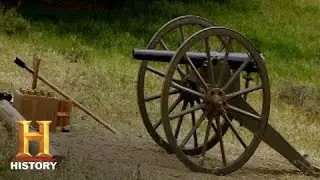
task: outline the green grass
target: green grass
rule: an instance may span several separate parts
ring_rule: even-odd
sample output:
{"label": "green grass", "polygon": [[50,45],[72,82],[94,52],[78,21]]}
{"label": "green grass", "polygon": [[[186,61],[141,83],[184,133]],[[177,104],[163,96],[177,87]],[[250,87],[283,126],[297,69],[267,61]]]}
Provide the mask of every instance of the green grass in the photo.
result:
{"label": "green grass", "polygon": [[[311,153],[319,155],[318,148],[320,143],[319,136],[319,131],[311,127],[319,127],[319,116],[308,116],[304,111],[288,105],[278,100],[275,92],[281,87],[283,80],[287,80],[316,88],[320,87],[320,34],[320,0],[231,0],[223,2],[205,0],[199,1],[170,1],[165,0],[151,1],[146,0],[137,2],[127,2],[118,9],[102,13],[75,12],[71,13],[60,12],[52,13],[34,9],[22,9],[22,16],[18,15],[13,11],[0,15],[0,90],[9,90],[23,86],[30,86],[30,77],[23,71],[19,69],[11,62],[17,55],[31,64],[33,53],[38,53],[44,60],[40,70],[42,74],[86,106],[98,113],[102,117],[113,124],[120,130],[123,126],[127,133],[137,134],[144,131],[138,128],[129,127],[142,126],[136,103],[136,80],[139,62],[132,60],[131,56],[132,48],[144,48],[152,36],[160,26],[169,20],[180,15],[192,14],[202,16],[222,26],[237,30],[249,38],[264,53],[273,96],[270,122],[287,138],[299,147],[307,147]],[[87,127],[88,121],[83,113],[75,109],[74,116],[74,126],[81,128]],[[308,129],[308,136],[304,133]]]}
{"label": "green grass", "polygon": [[112,10],[107,13],[65,13],[41,15],[41,10],[38,14],[25,10],[24,12],[29,28],[23,33],[19,25],[25,26],[25,22],[18,21],[16,25],[9,21],[12,27],[10,38],[15,38],[19,41],[37,44],[42,47],[51,48],[65,55],[71,61],[79,60],[88,61],[95,61],[99,59],[106,59],[111,54],[119,54],[129,57],[133,47],[144,47],[157,28],[170,19],[179,15],[193,14],[202,16],[221,25],[237,30],[247,36],[267,57],[267,65],[271,80],[277,82],[284,77],[290,77],[299,82],[306,82],[316,85],[319,74],[317,63],[320,55],[319,45],[320,41],[319,22],[320,13],[317,1],[282,1],[278,0],[268,1],[259,0],[247,1],[236,0],[225,3],[220,3],[208,1],[192,2],[170,2],[164,1],[150,1],[147,8],[145,2],[137,3],[127,3],[117,10]]}

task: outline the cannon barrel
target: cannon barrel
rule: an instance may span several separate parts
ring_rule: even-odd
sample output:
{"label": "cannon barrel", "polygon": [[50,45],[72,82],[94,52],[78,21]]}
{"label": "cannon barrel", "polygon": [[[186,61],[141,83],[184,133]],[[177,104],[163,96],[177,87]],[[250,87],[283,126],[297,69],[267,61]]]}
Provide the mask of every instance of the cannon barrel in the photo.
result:
{"label": "cannon barrel", "polygon": [[[155,61],[160,62],[170,62],[172,58],[176,52],[174,51],[160,50],[138,49],[133,49],[133,58],[139,60]],[[228,55],[228,63],[231,69],[238,69],[243,62],[249,58],[252,58],[245,53],[236,53],[230,52]],[[203,64],[203,62],[207,60],[207,56],[206,53],[202,52],[187,52],[187,55],[196,67],[200,68]],[[211,58],[216,59],[223,59],[226,53],[222,52],[210,52]],[[256,72],[257,70],[255,66],[253,61],[246,66],[245,70],[251,72]],[[185,58],[180,61],[181,64],[185,64],[187,62]]]}

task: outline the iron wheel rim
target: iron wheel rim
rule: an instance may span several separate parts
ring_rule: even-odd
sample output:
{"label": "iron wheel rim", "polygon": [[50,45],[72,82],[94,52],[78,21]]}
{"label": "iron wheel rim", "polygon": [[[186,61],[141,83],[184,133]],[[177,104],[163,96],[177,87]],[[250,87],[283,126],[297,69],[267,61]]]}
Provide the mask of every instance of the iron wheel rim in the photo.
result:
{"label": "iron wheel rim", "polygon": [[[168,153],[172,153],[172,149],[168,142],[160,135],[154,129],[154,125],[152,124],[148,114],[148,111],[145,104],[146,103],[145,98],[146,100],[145,93],[145,81],[148,64],[148,61],[143,61],[140,66],[137,83],[137,97],[139,109],[143,123],[149,134],[156,143],[161,147],[165,149]],[[190,25],[197,25],[203,28],[210,27],[214,25],[214,24],[203,18],[198,16],[188,15],[184,16],[178,17],[168,22],[159,29],[153,36],[148,44],[146,49],[153,49],[159,44],[161,39],[169,32],[174,29],[178,28],[179,26]],[[191,149],[185,149],[184,152],[190,155],[198,155],[201,151],[201,147]],[[208,147],[208,149],[214,146],[218,141],[213,138]],[[228,127],[223,125],[223,132],[227,131]]]}
{"label": "iron wheel rim", "polygon": [[[223,175],[228,174],[242,167],[244,163],[248,161],[257,148],[261,141],[261,138],[263,135],[267,126],[270,108],[270,93],[269,82],[266,70],[263,62],[257,50],[247,38],[241,34],[235,31],[228,29],[220,27],[211,27],[202,30],[196,33],[187,39],[184,44],[180,46],[178,50],[172,59],[169,66],[165,80],[163,84],[162,92],[161,105],[163,124],[168,141],[174,152],[179,159],[181,161],[190,169],[194,171],[200,172],[211,173],[219,175]],[[263,99],[262,106],[263,110],[261,114],[261,121],[258,133],[254,133],[254,137],[247,149],[232,163],[223,167],[224,168],[216,167],[211,169],[199,166],[189,159],[188,159],[187,155],[181,149],[177,143],[173,135],[172,130],[171,124],[169,123],[168,102],[168,90],[170,89],[173,75],[176,67],[179,62],[184,56],[188,49],[199,39],[205,38],[206,36],[210,36],[212,34],[223,36],[227,36],[235,39],[245,47],[246,47],[251,54],[255,62],[260,73],[260,77],[262,81],[263,85],[262,92],[263,90]]]}

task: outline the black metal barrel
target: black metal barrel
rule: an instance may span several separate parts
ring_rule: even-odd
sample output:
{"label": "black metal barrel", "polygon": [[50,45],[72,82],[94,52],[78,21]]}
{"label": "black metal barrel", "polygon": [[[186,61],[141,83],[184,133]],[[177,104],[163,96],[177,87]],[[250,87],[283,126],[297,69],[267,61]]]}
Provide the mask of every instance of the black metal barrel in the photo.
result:
{"label": "black metal barrel", "polygon": [[[175,53],[175,51],[158,50],[140,49],[133,49],[133,58],[139,60],[155,61],[160,62],[170,62]],[[228,63],[231,69],[238,69],[244,61],[245,61],[249,58],[252,58],[245,53],[231,53],[231,51],[228,55]],[[186,54],[190,59],[196,67],[200,68],[203,64],[203,62],[207,60],[207,56],[206,53],[202,52],[187,52]],[[221,52],[210,52],[211,58],[215,59],[217,60],[222,59],[225,57],[225,53]],[[257,71],[253,61],[249,62],[245,69],[246,71],[255,72]],[[185,64],[187,62],[185,58],[180,61],[181,64]]]}

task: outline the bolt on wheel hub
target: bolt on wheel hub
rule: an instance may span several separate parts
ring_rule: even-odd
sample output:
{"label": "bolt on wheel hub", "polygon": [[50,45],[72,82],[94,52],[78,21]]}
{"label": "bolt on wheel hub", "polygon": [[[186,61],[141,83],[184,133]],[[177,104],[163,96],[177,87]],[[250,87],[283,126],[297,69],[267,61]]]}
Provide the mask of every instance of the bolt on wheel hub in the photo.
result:
{"label": "bolt on wheel hub", "polygon": [[225,108],[226,103],[225,98],[225,94],[223,90],[219,88],[214,88],[209,91],[208,92],[205,98],[205,101],[207,105],[206,107],[210,114],[216,114],[223,111]]}

